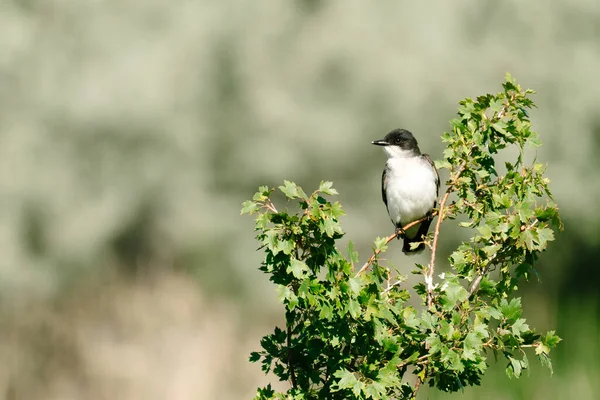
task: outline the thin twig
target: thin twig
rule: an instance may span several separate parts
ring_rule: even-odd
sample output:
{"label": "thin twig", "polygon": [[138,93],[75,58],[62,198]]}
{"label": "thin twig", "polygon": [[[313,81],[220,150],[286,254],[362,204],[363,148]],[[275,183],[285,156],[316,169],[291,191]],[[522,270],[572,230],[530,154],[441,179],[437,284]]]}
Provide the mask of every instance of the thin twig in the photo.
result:
{"label": "thin twig", "polygon": [[[358,272],[355,277],[356,277],[363,273],[374,261],[377,256],[381,253],[381,249],[375,249],[374,253],[362,267]],[[428,219],[429,218],[433,218],[438,212],[434,212],[429,215],[405,225],[403,228],[404,231]],[[386,237],[385,245],[389,244],[392,240],[396,239],[398,234],[394,233]]]}
{"label": "thin twig", "polygon": [[417,397],[417,395],[422,383],[422,381],[420,377],[417,377],[417,381],[416,381],[412,397],[412,400],[416,399]]}
{"label": "thin twig", "polygon": [[402,280],[398,280],[392,284],[388,284],[388,286],[383,292],[384,294],[389,292],[390,291],[395,287],[399,285],[404,282],[406,281],[404,280],[400,279]]}
{"label": "thin twig", "polygon": [[480,284],[482,279],[487,272],[487,266],[482,272],[481,274],[477,276],[477,277],[473,282],[471,287],[469,290],[469,297],[474,294],[477,290]]}
{"label": "thin twig", "polygon": [[433,281],[433,277],[435,270],[435,261],[440,228],[442,222],[444,218],[443,217],[444,208],[450,194],[453,190],[457,180],[467,164],[465,160],[459,167],[454,177],[447,189],[441,201],[437,212],[438,218],[434,232],[433,242],[431,247],[432,249],[431,259],[427,270],[424,274],[425,281],[427,286],[427,303],[428,307],[431,307],[433,303],[433,292],[434,288]]}
{"label": "thin twig", "polygon": [[497,253],[492,256],[492,257],[489,263],[484,267],[482,271],[473,282],[470,289],[469,290],[469,297],[475,293],[477,291],[480,284],[483,278],[489,271],[491,267],[495,265],[494,261],[494,257],[495,259]]}
{"label": "thin twig", "polygon": [[432,245],[432,251],[430,263],[428,267],[427,271],[425,275],[425,279],[427,286],[427,301],[428,307],[431,307],[433,299],[433,288],[434,290],[433,282],[434,266],[436,254],[437,246],[441,223],[443,219],[443,213],[445,205],[450,193],[450,188],[448,188],[440,203],[440,206],[438,210],[438,218],[434,232],[434,235]]}
{"label": "thin twig", "polygon": [[270,210],[274,213],[276,213],[278,212],[274,205],[270,199],[267,199],[265,203],[264,204],[265,207]]}

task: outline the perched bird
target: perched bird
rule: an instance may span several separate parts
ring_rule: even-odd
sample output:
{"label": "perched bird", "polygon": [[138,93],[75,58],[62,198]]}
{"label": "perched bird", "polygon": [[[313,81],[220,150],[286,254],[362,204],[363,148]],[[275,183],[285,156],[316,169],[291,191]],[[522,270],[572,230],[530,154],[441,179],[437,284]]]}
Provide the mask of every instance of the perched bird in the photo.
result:
{"label": "perched bird", "polygon": [[[415,254],[424,250],[423,236],[427,234],[431,221],[431,217],[405,231],[401,228],[407,224],[429,215],[436,204],[439,188],[439,175],[430,156],[426,154],[421,154],[418,144],[412,133],[404,129],[396,129],[387,134],[384,139],[372,141],[372,144],[382,146],[388,157],[382,176],[382,196],[389,215],[396,228],[396,236],[405,238],[402,251],[406,254]],[[417,243],[422,242],[415,248],[411,250],[411,243]]]}

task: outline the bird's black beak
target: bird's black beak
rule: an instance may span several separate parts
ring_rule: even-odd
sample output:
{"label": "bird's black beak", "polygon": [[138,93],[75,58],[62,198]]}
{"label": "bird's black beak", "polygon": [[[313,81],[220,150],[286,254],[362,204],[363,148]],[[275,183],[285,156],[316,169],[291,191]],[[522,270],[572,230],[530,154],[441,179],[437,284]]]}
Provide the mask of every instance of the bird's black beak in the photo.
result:
{"label": "bird's black beak", "polygon": [[373,145],[384,146],[388,146],[389,144],[385,139],[382,139],[373,141],[372,142]]}

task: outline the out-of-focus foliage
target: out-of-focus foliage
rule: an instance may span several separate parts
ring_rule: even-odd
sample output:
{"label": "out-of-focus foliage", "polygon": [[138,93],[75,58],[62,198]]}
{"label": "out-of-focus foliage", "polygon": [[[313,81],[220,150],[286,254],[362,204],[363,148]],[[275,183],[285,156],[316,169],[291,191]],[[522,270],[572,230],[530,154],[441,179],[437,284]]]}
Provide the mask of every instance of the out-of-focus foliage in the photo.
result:
{"label": "out-of-focus foliage", "polygon": [[[433,158],[441,158],[439,136],[454,113],[455,100],[491,90],[508,69],[526,86],[537,88],[539,109],[530,116],[545,138],[537,158],[549,162],[548,173],[567,228],[556,248],[540,259],[545,289],[526,287],[536,306],[524,311],[537,327],[570,326],[573,309],[595,316],[571,334],[596,344],[599,268],[594,268],[598,254],[599,216],[593,210],[600,195],[597,179],[600,126],[596,110],[600,97],[598,89],[600,5],[597,1],[551,2],[537,0],[526,2],[385,2],[375,6],[357,0],[268,2],[157,0],[64,1],[60,0],[5,0],[0,7],[0,300],[15,314],[35,304],[51,308],[55,297],[72,298],[85,280],[99,280],[117,270],[132,278],[172,269],[197,277],[203,291],[228,304],[230,321],[253,320],[233,335],[261,337],[263,324],[272,320],[275,307],[257,272],[246,269],[255,243],[246,236],[251,222],[238,222],[238,203],[259,184],[280,182],[286,176],[307,187],[323,177],[335,182],[348,215],[343,224],[360,253],[367,251],[370,238],[383,234],[389,223],[378,196],[381,158],[367,143],[394,127],[410,128]],[[0,392],[27,399],[35,381],[46,398],[65,398],[67,392],[83,397],[78,388],[91,385],[97,374],[75,378],[68,371],[81,371],[77,362],[60,363],[60,352],[31,351],[1,371]],[[574,383],[584,399],[597,384],[598,363],[564,356],[563,363],[577,365],[578,369],[560,370],[562,349],[575,344],[567,339],[557,353],[555,378],[524,398]],[[15,323],[5,332],[8,337],[32,339],[10,348],[53,348],[55,341],[43,328]],[[257,378],[247,371],[242,381],[239,371],[223,373],[233,383],[222,390],[199,396],[237,399],[253,393]],[[67,371],[46,383],[27,368],[30,362],[39,371]],[[124,379],[157,382],[150,372]],[[41,367],[35,355],[44,354],[56,365]],[[400,249],[390,249],[389,258],[403,265]],[[459,232],[454,243],[441,243],[443,253],[461,240]],[[181,382],[195,381],[197,374],[182,374]],[[245,363],[245,353],[228,364]],[[128,398],[124,388],[112,397]],[[30,328],[37,334],[19,335]],[[66,315],[73,309],[57,308]]]}

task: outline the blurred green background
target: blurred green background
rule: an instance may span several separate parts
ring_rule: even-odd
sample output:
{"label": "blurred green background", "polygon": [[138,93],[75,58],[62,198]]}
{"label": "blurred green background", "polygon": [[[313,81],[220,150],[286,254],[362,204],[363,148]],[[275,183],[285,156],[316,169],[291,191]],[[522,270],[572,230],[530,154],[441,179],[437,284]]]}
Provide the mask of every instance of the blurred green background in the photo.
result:
{"label": "blurred green background", "polygon": [[[251,399],[256,387],[270,381],[247,358],[262,336],[283,318],[273,288],[261,274],[251,218],[238,216],[241,205],[261,185],[277,186],[286,178],[312,191],[322,179],[334,181],[347,214],[342,223],[364,260],[374,237],[393,231],[380,198],[380,174],[386,156],[369,142],[400,126],[415,132],[422,150],[439,159],[443,148],[440,139],[461,98],[499,91],[505,72],[510,71],[522,85],[539,91],[532,117],[544,145],[532,154],[545,163],[567,228],[538,264],[542,281],[523,284],[525,315],[536,329],[557,329],[564,340],[554,354],[555,375],[534,365],[530,376],[511,381],[503,374],[504,360],[485,377],[482,387],[451,395],[428,391],[419,397],[435,399],[597,399],[600,392],[599,214],[595,210],[599,197],[600,105],[600,3],[594,0],[558,1],[383,1],[375,4],[354,0],[323,1],[57,0],[3,0],[0,9],[0,399]],[[442,228],[441,260],[449,254],[459,237],[450,223]],[[397,245],[387,257],[407,270],[420,258],[405,259]]]}

